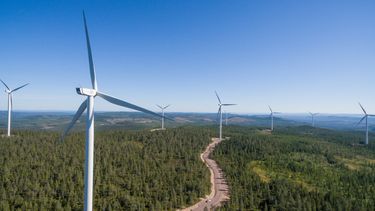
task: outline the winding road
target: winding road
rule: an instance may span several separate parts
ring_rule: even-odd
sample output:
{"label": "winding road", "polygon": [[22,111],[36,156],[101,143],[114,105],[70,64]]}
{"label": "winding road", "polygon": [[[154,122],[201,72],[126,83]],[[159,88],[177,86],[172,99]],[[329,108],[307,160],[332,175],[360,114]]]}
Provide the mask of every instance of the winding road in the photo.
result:
{"label": "winding road", "polygon": [[209,156],[214,149],[221,141],[217,138],[212,138],[212,142],[208,145],[206,149],[201,155],[201,159],[206,165],[209,169],[211,173],[211,193],[207,196],[197,203],[187,208],[182,209],[179,211],[203,211],[206,207],[209,211],[216,207],[218,207],[225,201],[229,200],[229,191],[227,183],[223,176],[222,171],[215,161],[209,158]]}

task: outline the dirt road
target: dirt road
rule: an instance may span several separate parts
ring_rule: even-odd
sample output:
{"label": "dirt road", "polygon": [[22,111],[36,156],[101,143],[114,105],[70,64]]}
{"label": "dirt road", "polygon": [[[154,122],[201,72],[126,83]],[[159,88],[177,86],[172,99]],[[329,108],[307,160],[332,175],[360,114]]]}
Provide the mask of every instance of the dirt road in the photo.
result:
{"label": "dirt road", "polygon": [[215,161],[209,158],[210,153],[213,151],[217,144],[221,143],[218,138],[213,138],[211,143],[207,146],[205,151],[201,155],[202,161],[206,164],[209,169],[211,173],[211,193],[207,196],[197,203],[187,208],[182,209],[181,211],[200,211],[206,209],[210,210],[221,205],[221,203],[229,199],[229,193],[228,186],[224,177],[223,176],[222,171]]}

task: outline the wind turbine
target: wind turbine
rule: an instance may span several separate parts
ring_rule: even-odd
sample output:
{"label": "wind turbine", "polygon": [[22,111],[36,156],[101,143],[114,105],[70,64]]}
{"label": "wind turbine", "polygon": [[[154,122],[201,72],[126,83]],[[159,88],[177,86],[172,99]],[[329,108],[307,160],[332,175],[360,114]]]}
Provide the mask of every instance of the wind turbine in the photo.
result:
{"label": "wind turbine", "polygon": [[7,134],[8,138],[10,136],[11,128],[11,114],[13,106],[12,96],[14,92],[28,85],[29,84],[25,84],[19,87],[12,90],[8,87],[4,81],[0,80],[6,88],[5,92],[7,93],[8,97],[8,121]]}
{"label": "wind turbine", "polygon": [[316,116],[320,113],[313,113],[309,112],[309,113],[311,116],[312,123],[312,127],[316,126],[315,125],[315,118],[314,120],[315,116]]}
{"label": "wind turbine", "polygon": [[164,114],[164,110],[170,106],[171,105],[163,106],[165,107],[158,105],[157,105],[162,111],[161,126],[162,129],[166,129],[164,127],[164,121],[165,115]]}
{"label": "wind turbine", "polygon": [[87,50],[88,52],[89,65],[92,88],[76,88],[76,92],[80,95],[86,96],[87,98],[80,106],[77,111],[71,122],[66,129],[62,137],[63,140],[69,131],[87,108],[86,125],[86,136],[85,153],[86,151],[85,160],[85,179],[84,202],[84,211],[92,211],[93,194],[94,164],[94,98],[98,96],[111,103],[124,107],[161,117],[160,115],[135,105],[110,96],[98,91],[97,83],[89,38],[88,29],[87,27],[85,14],[83,11],[83,16],[86,39]]}
{"label": "wind turbine", "polygon": [[371,116],[375,116],[375,115],[366,114],[368,113],[366,111],[360,103],[359,102],[359,105],[364,113],[365,114],[361,120],[359,121],[357,125],[359,125],[365,118],[366,122],[366,137],[365,144],[368,145],[368,141],[369,143],[368,138],[368,117]]}
{"label": "wind turbine", "polygon": [[274,127],[274,114],[280,114],[280,112],[273,112],[272,108],[269,106],[268,106],[270,111],[271,123],[271,131],[273,131]]}
{"label": "wind turbine", "polygon": [[221,142],[222,138],[222,107],[224,106],[228,106],[237,105],[235,104],[223,104],[220,99],[219,96],[215,90],[215,92],[216,96],[219,102],[218,107],[219,105],[218,114],[219,116],[220,114],[219,133],[219,139]]}

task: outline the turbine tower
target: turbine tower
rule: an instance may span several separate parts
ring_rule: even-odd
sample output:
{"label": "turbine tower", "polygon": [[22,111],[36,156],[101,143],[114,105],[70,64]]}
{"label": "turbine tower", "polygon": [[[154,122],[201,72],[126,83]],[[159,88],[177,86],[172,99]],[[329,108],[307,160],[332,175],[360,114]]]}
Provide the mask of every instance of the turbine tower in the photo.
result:
{"label": "turbine tower", "polygon": [[219,130],[219,139],[221,142],[222,138],[222,107],[224,106],[228,106],[237,105],[235,104],[224,104],[222,103],[220,98],[219,97],[219,96],[215,90],[215,92],[216,96],[219,102],[218,107],[219,105],[218,114],[219,116],[220,114]]}
{"label": "turbine tower", "polygon": [[315,127],[315,118],[314,120],[315,116],[316,116],[320,113],[313,113],[309,112],[309,113],[311,116],[312,123],[312,127]]}
{"label": "turbine tower", "polygon": [[12,97],[13,93],[14,92],[28,85],[29,84],[26,84],[12,90],[8,87],[4,81],[0,80],[2,82],[6,89],[5,92],[7,93],[8,97],[8,121],[7,134],[8,138],[10,136],[11,128],[11,116],[13,105]]}
{"label": "turbine tower", "polygon": [[274,127],[274,114],[280,114],[280,112],[273,112],[272,108],[269,106],[268,106],[270,111],[271,125],[271,131],[273,131]]}
{"label": "turbine tower", "polygon": [[153,112],[132,104],[110,96],[98,91],[96,77],[92,55],[85,15],[83,11],[83,17],[85,32],[87,49],[88,53],[89,65],[92,88],[76,88],[76,92],[80,95],[86,96],[87,98],[79,107],[71,122],[66,129],[62,137],[63,140],[69,131],[87,108],[86,125],[85,164],[85,175],[84,206],[84,211],[92,211],[93,205],[93,196],[94,162],[94,98],[98,96],[111,103],[120,106],[161,117],[160,115]]}
{"label": "turbine tower", "polygon": [[373,115],[367,114],[366,110],[363,107],[359,102],[359,105],[364,113],[364,114],[363,118],[356,124],[359,125],[365,118],[366,122],[365,120],[366,126],[366,136],[365,143],[367,146],[369,142],[368,137],[368,117],[371,116],[375,116],[375,115]]}
{"label": "turbine tower", "polygon": [[165,107],[158,105],[157,105],[162,111],[161,125],[161,129],[164,130],[165,129],[164,126],[164,118],[165,120],[164,110],[170,106],[171,105],[163,106]]}

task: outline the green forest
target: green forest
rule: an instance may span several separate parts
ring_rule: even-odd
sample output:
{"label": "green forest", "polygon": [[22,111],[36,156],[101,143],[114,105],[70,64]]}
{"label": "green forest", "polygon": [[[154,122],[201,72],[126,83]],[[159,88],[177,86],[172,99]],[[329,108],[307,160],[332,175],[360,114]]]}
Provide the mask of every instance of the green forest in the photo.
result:
{"label": "green forest", "polygon": [[[218,210],[308,210],[375,210],[375,144],[370,140],[375,140],[371,133],[369,146],[362,145],[363,133],[327,130],[304,126],[279,128],[272,133],[262,128],[234,126],[224,127],[224,135],[230,138],[217,146],[212,156],[222,169],[229,185],[230,199]],[[210,177],[209,170],[200,160],[199,155],[217,133],[217,127],[184,127],[152,132],[146,130],[129,131],[119,130],[98,130],[95,135],[95,157],[94,206],[95,210],[174,210],[193,204],[210,191]],[[83,210],[84,165],[85,134],[81,132],[71,133],[64,141],[60,140],[60,133],[48,131],[15,130],[14,136],[7,138],[0,135],[0,210]]]}
{"label": "green forest", "polygon": [[[187,127],[154,132],[144,131],[126,132],[118,130],[96,132],[95,143],[95,155],[94,206],[95,210],[173,210],[193,203],[210,191],[209,171],[198,157],[210,140],[212,130]],[[85,137],[84,133],[74,133],[61,142],[59,133],[52,132],[24,131],[15,131],[15,135],[10,138],[0,137],[0,210],[83,210],[84,163]]]}
{"label": "green forest", "polygon": [[238,127],[232,127],[229,134],[230,139],[223,142],[214,150],[213,157],[223,170],[230,186],[230,199],[220,210],[323,210],[375,210],[375,154],[374,144],[367,147],[359,144],[360,140],[363,139],[363,134],[333,131],[322,129],[314,129],[310,127],[291,127],[276,131],[272,134],[252,128]]}

